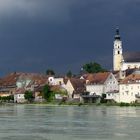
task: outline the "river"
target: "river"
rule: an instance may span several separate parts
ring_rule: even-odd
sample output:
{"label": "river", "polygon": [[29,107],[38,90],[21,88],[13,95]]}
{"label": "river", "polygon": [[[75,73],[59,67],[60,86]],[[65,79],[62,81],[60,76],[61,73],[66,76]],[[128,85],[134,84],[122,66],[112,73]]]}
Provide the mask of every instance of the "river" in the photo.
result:
{"label": "river", "polygon": [[45,105],[13,105],[11,106],[0,106],[0,140],[140,140],[140,107],[113,107],[91,106],[79,106],[81,107],[75,106],[57,106],[49,107]]}

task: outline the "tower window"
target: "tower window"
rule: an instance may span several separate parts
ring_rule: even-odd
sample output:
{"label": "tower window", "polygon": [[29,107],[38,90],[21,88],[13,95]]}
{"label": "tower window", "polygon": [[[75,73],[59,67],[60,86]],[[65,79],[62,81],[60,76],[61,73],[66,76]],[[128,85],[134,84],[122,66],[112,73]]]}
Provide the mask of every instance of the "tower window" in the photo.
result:
{"label": "tower window", "polygon": [[118,54],[120,54],[120,51],[118,51]]}
{"label": "tower window", "polygon": [[118,48],[119,50],[119,45]]}

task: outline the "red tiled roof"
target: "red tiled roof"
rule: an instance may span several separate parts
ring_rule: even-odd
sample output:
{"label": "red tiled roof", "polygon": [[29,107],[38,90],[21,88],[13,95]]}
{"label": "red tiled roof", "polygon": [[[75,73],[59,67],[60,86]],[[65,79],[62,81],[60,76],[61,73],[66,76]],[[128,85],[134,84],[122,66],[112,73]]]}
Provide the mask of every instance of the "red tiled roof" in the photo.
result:
{"label": "red tiled roof", "polygon": [[139,83],[140,85],[140,74],[132,74],[128,76],[119,83],[121,84],[132,84]]}
{"label": "red tiled roof", "polygon": [[86,84],[85,80],[81,79],[73,78],[71,78],[69,79],[76,93],[84,92],[86,88],[85,87],[85,82]]}
{"label": "red tiled roof", "polygon": [[14,72],[16,73],[12,73],[0,79],[0,86],[3,86],[16,85],[17,80],[22,79],[31,79],[34,83],[35,84],[39,85],[46,84],[48,80],[48,77],[44,75],[40,74],[32,73],[18,73]]}
{"label": "red tiled roof", "polygon": [[20,88],[16,90],[15,93],[16,94],[24,94],[25,93],[25,89],[24,88]]}
{"label": "red tiled roof", "polygon": [[7,86],[12,85],[16,85],[16,82],[20,75],[20,73],[12,73],[8,75],[2,78],[1,78],[0,82],[0,86]]}
{"label": "red tiled roof", "polygon": [[107,79],[110,74],[110,72],[102,72],[104,73],[100,73],[88,74],[86,78],[86,79],[88,82],[88,84],[95,84],[93,83],[98,84],[104,84],[104,83]]}

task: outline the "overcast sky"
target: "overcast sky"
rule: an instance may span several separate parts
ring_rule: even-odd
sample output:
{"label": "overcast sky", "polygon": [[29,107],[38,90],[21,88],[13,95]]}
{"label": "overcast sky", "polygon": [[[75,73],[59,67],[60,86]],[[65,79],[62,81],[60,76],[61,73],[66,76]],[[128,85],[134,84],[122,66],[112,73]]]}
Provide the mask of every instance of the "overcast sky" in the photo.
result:
{"label": "overcast sky", "polygon": [[122,38],[124,51],[140,51],[140,38],[140,20],[139,16],[140,10],[140,0],[115,0],[117,1],[109,0],[0,0],[0,70],[1,75],[15,71],[38,72],[43,72],[47,69],[53,69],[58,73],[65,73],[69,70],[71,70],[75,73],[79,72],[80,69],[83,64],[88,62],[95,61],[101,64],[108,69],[112,69],[112,53],[115,30],[116,26],[120,28],[120,33]]}

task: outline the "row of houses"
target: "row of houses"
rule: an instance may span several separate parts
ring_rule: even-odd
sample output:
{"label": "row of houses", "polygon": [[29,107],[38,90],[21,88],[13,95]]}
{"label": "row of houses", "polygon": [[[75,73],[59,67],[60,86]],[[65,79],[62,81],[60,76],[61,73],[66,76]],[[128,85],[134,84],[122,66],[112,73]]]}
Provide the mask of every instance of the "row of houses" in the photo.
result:
{"label": "row of houses", "polygon": [[[68,79],[67,77],[60,77],[48,76],[40,74],[32,73],[20,73],[14,72],[16,73],[12,73],[0,79],[0,96],[3,97],[14,95],[14,102],[21,103],[26,101],[24,97],[25,93],[25,91],[32,91],[35,97],[35,101],[44,101],[42,93],[44,85],[49,85],[52,91],[53,91],[57,94],[55,94],[55,98],[60,100],[64,98],[63,97],[67,95],[67,99],[71,100],[74,99],[79,99],[80,96],[79,95],[83,92],[85,92],[85,80],[83,80],[76,78],[72,78]],[[63,92],[68,93],[63,95],[60,94],[58,94]]]}
{"label": "row of houses", "polygon": [[125,74],[121,80],[120,77],[120,71],[114,74],[110,72],[101,73],[93,74],[87,74],[89,75],[85,78],[86,80],[86,91],[87,91],[91,94],[99,95],[101,97],[104,93],[106,101],[114,101],[118,103],[124,102],[125,103],[131,103],[140,102],[140,70],[136,69],[134,70],[127,70],[124,72]]}
{"label": "row of houses", "polygon": [[[68,99],[66,100],[73,101],[95,102],[100,102],[100,100],[103,96],[107,101],[124,102],[128,103],[135,102],[139,102],[140,98],[140,71],[133,71],[133,73],[127,74],[129,75],[120,80],[117,75],[119,74],[117,73],[108,72],[89,74],[84,74],[78,77],[69,78],[65,77],[60,77],[48,76],[40,74],[28,73],[12,73],[0,79],[0,96],[2,97],[7,96],[14,95],[14,102],[24,102],[26,101],[24,97],[25,91],[31,91],[33,92],[35,97],[35,101],[43,101],[42,91],[43,87],[47,84],[50,85],[51,89],[52,90],[56,92],[55,98],[60,100],[64,97]],[[62,95],[60,94],[62,91],[66,93],[68,94]]]}

